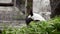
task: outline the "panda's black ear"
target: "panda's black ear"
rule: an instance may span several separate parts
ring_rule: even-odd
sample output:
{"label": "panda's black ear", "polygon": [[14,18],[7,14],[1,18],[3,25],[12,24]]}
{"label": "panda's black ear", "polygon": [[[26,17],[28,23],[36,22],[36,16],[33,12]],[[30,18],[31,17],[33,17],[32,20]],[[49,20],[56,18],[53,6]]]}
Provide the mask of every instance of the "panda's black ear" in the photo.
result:
{"label": "panda's black ear", "polygon": [[33,16],[33,12],[31,8],[30,13],[30,15]]}

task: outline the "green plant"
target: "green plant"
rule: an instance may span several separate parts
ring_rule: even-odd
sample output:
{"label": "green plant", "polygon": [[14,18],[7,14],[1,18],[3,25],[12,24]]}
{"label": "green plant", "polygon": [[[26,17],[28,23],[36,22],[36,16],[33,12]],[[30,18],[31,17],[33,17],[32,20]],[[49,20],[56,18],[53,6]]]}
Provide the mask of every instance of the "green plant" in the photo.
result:
{"label": "green plant", "polygon": [[60,34],[60,17],[56,17],[48,21],[37,21],[39,22],[33,21],[31,22],[28,27],[16,28],[8,27],[4,28],[4,31],[3,29],[2,34]]}

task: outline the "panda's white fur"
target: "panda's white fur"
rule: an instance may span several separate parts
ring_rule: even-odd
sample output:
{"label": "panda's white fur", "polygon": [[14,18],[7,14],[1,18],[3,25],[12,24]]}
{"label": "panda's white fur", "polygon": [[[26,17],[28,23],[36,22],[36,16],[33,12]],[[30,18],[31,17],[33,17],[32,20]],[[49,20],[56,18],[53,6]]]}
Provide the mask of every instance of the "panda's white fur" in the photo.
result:
{"label": "panda's white fur", "polygon": [[34,20],[45,21],[46,21],[40,14],[34,13],[33,12],[33,16],[29,15],[28,18],[30,18]]}

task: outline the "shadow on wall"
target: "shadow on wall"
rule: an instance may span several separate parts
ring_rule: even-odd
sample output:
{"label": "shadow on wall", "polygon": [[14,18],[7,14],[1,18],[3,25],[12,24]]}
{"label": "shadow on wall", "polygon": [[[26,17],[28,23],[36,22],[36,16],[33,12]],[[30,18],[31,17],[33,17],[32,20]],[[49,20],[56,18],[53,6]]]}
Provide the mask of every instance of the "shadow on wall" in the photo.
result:
{"label": "shadow on wall", "polygon": [[16,0],[16,6],[21,12],[25,14],[25,0]]}
{"label": "shadow on wall", "polygon": [[60,14],[60,2],[56,7],[54,11],[52,12],[51,17],[52,18],[56,16],[59,16]]}

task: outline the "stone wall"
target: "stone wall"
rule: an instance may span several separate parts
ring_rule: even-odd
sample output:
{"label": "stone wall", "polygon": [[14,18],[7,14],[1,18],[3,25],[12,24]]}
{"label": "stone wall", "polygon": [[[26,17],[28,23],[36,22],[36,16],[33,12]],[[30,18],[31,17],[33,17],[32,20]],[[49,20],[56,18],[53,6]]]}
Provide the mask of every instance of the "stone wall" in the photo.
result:
{"label": "stone wall", "polygon": [[51,0],[33,0],[33,12],[41,15],[47,20],[50,19],[51,10],[50,1]]}
{"label": "stone wall", "polygon": [[[12,0],[0,0],[0,3],[3,3],[4,4],[4,6],[3,6],[0,4],[1,6],[0,6],[0,19],[3,19],[3,16],[4,16],[4,20],[10,20],[10,19],[26,19],[24,18],[25,17],[25,14],[23,14],[23,11],[25,11],[25,4],[19,4],[19,3],[22,3],[20,1],[22,1],[22,0],[19,1],[16,1],[15,3],[13,3],[13,6],[9,6],[9,5],[5,6],[5,4],[9,4],[9,3],[12,3]],[[2,18],[1,18],[2,15]],[[21,6],[21,5],[23,5]],[[6,3],[7,2],[7,3]],[[24,8],[24,9],[23,8]]]}
{"label": "stone wall", "polygon": [[60,0],[50,0],[50,3],[52,11],[55,9],[60,2]]}
{"label": "stone wall", "polygon": [[[23,8],[20,8],[20,7],[23,7],[25,9],[25,4],[24,7],[23,6],[19,6],[19,4],[15,3],[16,5],[13,5],[13,6],[8,6],[8,5],[7,6],[6,5],[3,5],[3,6],[0,4],[0,26],[1,26],[0,29],[4,25],[20,26],[21,24],[25,24],[25,14],[23,14],[22,10],[19,10]],[[6,4],[6,3],[8,4],[12,2],[11,0],[0,0],[0,3],[2,3],[2,4]],[[17,6],[18,5],[18,7]],[[18,2],[18,1],[17,1]],[[14,3],[13,3],[14,4]],[[19,8],[18,8],[19,7]],[[20,8],[20,9],[19,8]]]}
{"label": "stone wall", "polygon": [[50,0],[51,8],[51,13],[52,11],[51,18],[52,18],[56,16],[56,15],[60,15],[60,0]]}
{"label": "stone wall", "polygon": [[12,0],[0,0],[0,3],[11,3]]}

